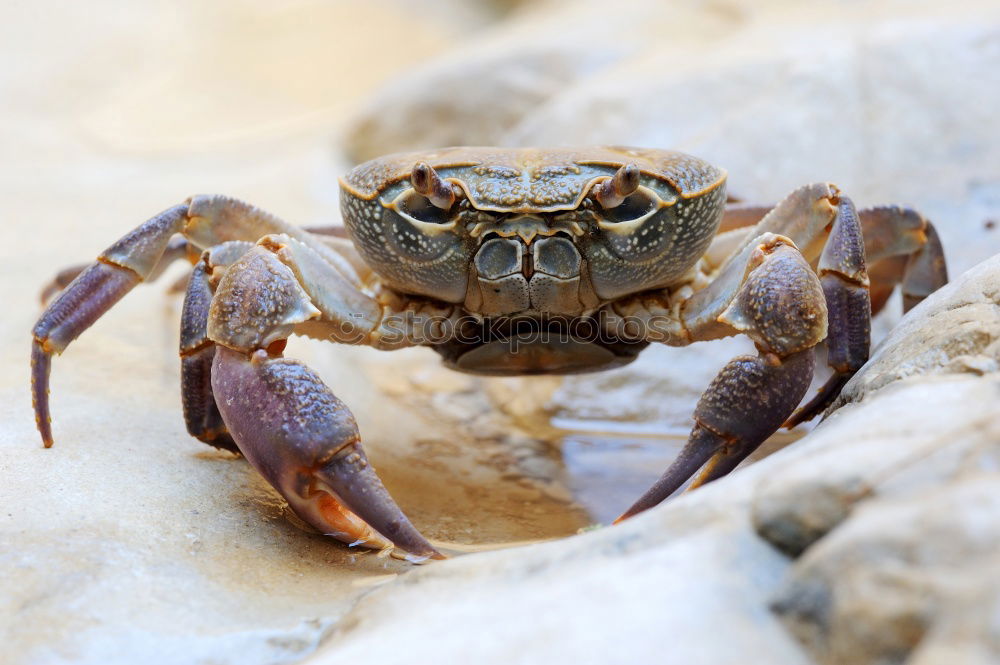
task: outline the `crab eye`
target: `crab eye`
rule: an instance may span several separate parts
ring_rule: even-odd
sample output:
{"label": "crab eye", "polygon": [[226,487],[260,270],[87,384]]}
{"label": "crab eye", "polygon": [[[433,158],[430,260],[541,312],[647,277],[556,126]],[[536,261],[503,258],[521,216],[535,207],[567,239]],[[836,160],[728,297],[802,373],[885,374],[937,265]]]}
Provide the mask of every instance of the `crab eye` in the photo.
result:
{"label": "crab eye", "polygon": [[642,218],[655,210],[657,206],[655,198],[639,186],[640,172],[635,164],[626,164],[619,168],[613,176],[602,181],[594,186],[591,196],[603,208],[604,222],[615,223],[630,222]]}
{"label": "crab eye", "polygon": [[410,221],[433,224],[448,224],[451,220],[451,214],[450,209],[443,209],[435,205],[426,197],[411,189],[401,195],[395,202],[395,211]]}
{"label": "crab eye", "polygon": [[451,183],[446,181],[426,162],[419,162],[414,165],[410,177],[412,188],[401,195],[396,202],[396,210],[406,217],[423,223],[444,224],[451,220],[449,213],[457,198],[456,189]]}
{"label": "crab eye", "polygon": [[403,190],[391,203],[384,203],[383,221],[385,232],[380,239],[399,260],[419,264],[435,262],[462,245],[462,240],[456,232],[458,217],[454,203],[457,199],[452,184],[441,180],[432,169],[422,170],[418,163],[412,178],[414,187]]}
{"label": "crab eye", "polygon": [[622,223],[636,221],[654,212],[657,208],[657,202],[648,194],[640,190],[624,198],[620,204],[612,208],[603,210],[604,221],[612,223]]}

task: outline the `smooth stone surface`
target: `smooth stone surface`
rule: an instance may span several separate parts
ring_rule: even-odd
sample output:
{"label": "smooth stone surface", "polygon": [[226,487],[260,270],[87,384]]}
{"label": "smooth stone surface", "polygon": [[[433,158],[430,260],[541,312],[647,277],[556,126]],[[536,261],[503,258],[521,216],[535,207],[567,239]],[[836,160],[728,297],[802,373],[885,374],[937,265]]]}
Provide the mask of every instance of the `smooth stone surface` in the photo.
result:
{"label": "smooth stone surface", "polygon": [[[349,663],[366,653],[389,663],[415,658],[466,659],[480,653],[497,654],[497,662],[603,662],[610,652],[587,637],[596,634],[621,636],[613,653],[631,661],[659,651],[657,627],[671,626],[670,653],[693,662],[745,662],[748,653],[761,662],[798,662],[803,656],[771,631],[771,618],[758,603],[768,604],[810,652],[810,663],[932,662],[944,652],[989,662],[994,656],[995,624],[978,613],[991,611],[996,596],[983,582],[995,567],[996,476],[1000,463],[1000,424],[995,415],[1000,373],[911,376],[838,411],[807,438],[725,480],[661,506],[626,524],[553,544],[495,552],[420,570],[364,598],[309,663]],[[988,293],[997,269],[992,259],[906,317],[908,339],[918,344],[935,325],[933,312],[952,310],[957,294]],[[791,561],[758,548],[746,528],[801,559]],[[713,640],[702,621],[710,615],[712,625],[733,628],[732,640]],[[766,646],[741,639],[746,620],[769,639]],[[650,600],[649,588],[684,601],[663,606]],[[413,646],[402,653],[384,635],[408,636]],[[414,613],[413,604],[432,597],[436,602]],[[574,610],[552,620],[560,605]],[[652,572],[644,564],[650,561],[663,563]]]}
{"label": "smooth stone surface", "polygon": [[383,663],[439,662],[568,663],[646,662],[660,658],[696,664],[739,664],[752,660],[793,665],[809,661],[766,609],[766,602],[787,567],[787,560],[754,535],[746,510],[752,478],[745,476],[728,485],[693,494],[623,524],[554,543],[481,554],[421,569],[367,595],[333,632],[319,652],[306,661],[312,665],[355,662],[368,659]]}
{"label": "smooth stone surface", "polygon": [[996,416],[1000,390],[997,337],[1000,332],[1000,255],[974,267],[910,312],[875,352],[871,361],[844,389],[838,408],[807,440],[808,445],[788,451],[787,461],[775,471],[775,481],[759,485],[753,504],[753,521],[760,535],[798,559],[772,605],[820,664],[875,663],[995,662],[1000,656],[996,617],[997,585],[1000,500],[1000,421]]}
{"label": "smooth stone surface", "polygon": [[[1000,474],[994,469],[976,468],[974,452],[965,471],[948,484],[928,484],[904,497],[882,499],[865,504],[853,517],[803,555],[775,600],[774,607],[819,663],[851,663],[936,662],[928,659],[949,654],[942,662],[964,662],[957,654],[977,655],[981,662],[995,662],[1000,656],[994,613],[1000,585],[997,581],[1000,564],[995,545],[999,540]],[[992,456],[996,463],[996,438],[1000,428],[993,427]],[[976,617],[957,631],[957,620]],[[994,401],[1000,386],[993,381]],[[906,658],[917,649],[911,662]]]}
{"label": "smooth stone surface", "polygon": [[343,132],[341,142],[349,158],[356,163],[394,152],[454,145],[500,145],[507,133],[576,85],[606,71],[612,71],[616,64],[664,44],[664,27],[683,24],[684,30],[671,30],[669,38],[675,49],[696,49],[707,40],[722,40],[739,20],[734,7],[705,7],[696,3],[662,3],[655,0],[630,0],[611,8],[604,1],[588,0],[577,2],[524,3],[503,22],[490,29],[475,34],[425,65],[414,67],[379,90]]}

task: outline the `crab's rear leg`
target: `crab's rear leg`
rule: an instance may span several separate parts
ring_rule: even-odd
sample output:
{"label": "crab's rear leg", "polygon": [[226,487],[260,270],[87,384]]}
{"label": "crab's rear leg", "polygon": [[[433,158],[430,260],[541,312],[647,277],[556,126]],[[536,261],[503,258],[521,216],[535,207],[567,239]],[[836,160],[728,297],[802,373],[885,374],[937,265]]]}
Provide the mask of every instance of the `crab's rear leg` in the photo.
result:
{"label": "crab's rear leg", "polygon": [[948,282],[948,275],[941,242],[934,226],[918,212],[910,208],[892,205],[859,210],[872,290],[872,313],[880,310],[896,285],[900,284],[903,298],[903,311],[907,312],[929,295]]}
{"label": "crab's rear leg", "polygon": [[[188,257],[190,245],[186,238],[182,236],[174,236],[168,243],[160,258],[148,275],[145,277],[144,281],[154,281],[165,272],[168,267],[176,261]],[[71,266],[59,271],[40,293],[40,302],[45,305],[56,295],[64,289],[92,264],[84,263]]]}
{"label": "crab's rear leg", "polygon": [[341,341],[363,342],[381,320],[381,308],[372,299],[353,288],[311,248],[287,236],[267,236],[226,270],[212,300],[206,333],[215,347],[211,386],[223,421],[244,456],[286,499],[299,517],[324,533],[344,541],[379,548],[391,543],[419,558],[441,556],[411,524],[388,493],[367,461],[353,415],[312,370],[299,362],[281,357],[285,339],[295,331],[320,333]]}

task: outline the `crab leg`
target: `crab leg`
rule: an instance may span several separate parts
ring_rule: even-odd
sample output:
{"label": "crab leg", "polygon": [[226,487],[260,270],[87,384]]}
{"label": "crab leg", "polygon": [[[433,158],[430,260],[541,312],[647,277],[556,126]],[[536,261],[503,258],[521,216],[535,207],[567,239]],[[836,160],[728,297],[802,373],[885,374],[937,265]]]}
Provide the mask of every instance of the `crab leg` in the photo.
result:
{"label": "crab leg", "polygon": [[805,394],[813,373],[814,355],[808,348],[782,359],[775,355],[740,356],[730,361],[715,378],[699,401],[694,413],[695,423],[686,445],[677,458],[651,488],[617,519],[616,523],[659,504],[677,490],[703,466],[702,474],[691,484],[691,489],[724,476],[730,472],[776,430]]}
{"label": "crab leg", "polygon": [[[931,224],[917,212],[900,206],[882,206],[855,213],[852,204],[831,184],[817,183],[796,189],[761,219],[753,233],[770,232],[782,234],[792,240],[821,276],[829,310],[828,362],[835,372],[814,398],[790,419],[786,426],[792,427],[813,417],[824,410],[868,357],[871,313],[880,310],[897,284],[903,283],[904,312],[945,283],[947,278],[940,242]],[[731,333],[716,318],[736,287],[737,271],[727,269],[729,264],[740,265],[749,251],[751,237],[735,229],[718,235],[705,255],[711,265],[719,265],[727,256],[731,257],[708,287],[695,294],[685,308],[699,315],[691,324],[699,329],[697,339],[709,339]],[[730,206],[726,214],[733,219],[731,226],[752,220],[752,213],[743,218],[739,215],[740,206]]]}
{"label": "crab leg", "polygon": [[[742,284],[723,312],[716,316],[718,323],[748,335],[758,348],[758,356],[739,356],[725,366],[701,397],[695,411],[695,425],[681,454],[654,485],[620,517],[619,521],[658,504],[679,488],[701,467],[706,467],[694,486],[717,479],[732,470],[781,425],[805,394],[812,377],[814,365],[812,348],[823,339],[828,324],[822,286],[805,259],[787,238],[768,233],[755,239],[745,264],[730,263],[730,269],[742,273]],[[702,312],[691,312],[690,322],[699,320]],[[691,331],[696,334],[707,330],[692,326]]]}
{"label": "crab leg", "polygon": [[[915,211],[893,205],[856,212],[852,203],[831,185],[819,183],[797,189],[761,219],[751,233],[743,233],[742,226],[752,223],[761,210],[730,206],[728,230],[722,231],[706,254],[709,265],[721,265],[712,282],[684,303],[679,330],[667,339],[685,343],[744,332],[755,341],[761,356],[738,358],[724,368],[700,400],[695,413],[696,424],[686,447],[660,480],[619,520],[651,507],[682,486],[701,466],[706,467],[692,488],[725,475],[771,434],[801,399],[812,376],[811,347],[826,337],[828,361],[836,372],[813,399],[786,422],[789,428],[822,412],[868,357],[872,303],[869,288],[874,283],[874,309],[881,308],[897,283],[902,282],[906,310],[948,281],[941,245],[933,226]],[[802,269],[815,264],[821,289]],[[800,247],[796,262],[786,253]],[[652,318],[655,311],[639,312]],[[773,258],[785,252],[785,261]],[[870,277],[866,265],[875,265]]]}
{"label": "crab leg", "polygon": [[878,313],[883,310],[893,292],[905,276],[906,270],[910,257],[904,255],[889,257],[869,266],[868,271],[870,284],[869,293],[873,318]]}
{"label": "crab leg", "polygon": [[[247,204],[220,196],[197,196],[154,217],[115,243],[75,277],[42,315],[34,329],[32,356],[32,393],[38,427],[47,448],[52,444],[48,399],[51,355],[63,350],[137,284],[157,274],[158,266],[193,247],[213,247],[205,253],[189,280],[182,319],[181,346],[185,415],[189,430],[204,441],[239,451],[289,500],[294,510],[311,524],[348,542],[388,549],[395,543],[416,558],[441,557],[406,519],[369,466],[360,445],[352,415],[306,367],[277,357],[294,326],[321,315],[327,322],[315,330],[338,341],[359,342],[367,339],[381,319],[381,306],[360,291],[360,279],[351,261],[312,237]],[[218,269],[224,267],[220,298],[212,294]],[[268,249],[244,241],[264,236]],[[298,279],[311,288],[310,296],[299,286]],[[258,251],[245,262],[240,257]],[[262,266],[261,255],[271,260]]]}
{"label": "crab leg", "polygon": [[227,431],[216,403],[211,384],[211,368],[216,353],[215,346],[208,337],[207,326],[210,305],[213,294],[210,277],[214,270],[232,263],[254,246],[251,242],[230,241],[205,252],[192,271],[188,281],[181,317],[179,354],[181,358],[181,382],[182,404],[186,427],[190,434],[201,441],[218,448],[239,452],[238,448]]}
{"label": "crab leg", "polygon": [[[835,372],[814,397],[790,418],[785,426],[791,428],[816,416],[829,406],[847,382],[869,358],[871,314],[881,309],[897,282],[901,280],[905,313],[948,280],[941,243],[933,226],[915,211],[897,206],[885,206],[856,213],[849,199],[840,196],[836,217],[818,265],[829,312],[828,364]],[[874,303],[869,292],[872,284],[865,264],[875,264]]]}
{"label": "crab leg", "polygon": [[871,286],[872,305],[873,313],[880,310],[896,285],[903,282],[904,313],[909,310],[931,293],[948,282],[947,271],[940,240],[932,224],[919,213],[909,208],[898,206],[880,206],[859,211],[864,239]]}
{"label": "crab leg", "polygon": [[834,373],[815,396],[790,418],[786,426],[791,428],[814,417],[829,405],[847,382],[868,359],[870,350],[871,306],[865,258],[865,246],[860,221],[852,203],[847,197],[840,197],[831,232],[819,261],[818,269],[827,305],[829,324],[826,342],[828,349],[828,364],[834,369]]}
{"label": "crab leg", "polygon": [[352,334],[369,332],[377,324],[381,310],[373,300],[338,281],[338,273],[309,248],[286,235],[267,236],[229,267],[220,281],[210,308],[206,335],[217,346],[212,367],[212,388],[223,422],[244,456],[285,498],[300,517],[313,526],[348,543],[363,543],[370,547],[386,547],[390,542],[419,558],[441,556],[412,525],[387,492],[364,455],[354,417],[311,369],[299,362],[280,357],[287,336],[311,324],[336,335],[347,330],[335,324],[352,323]]}
{"label": "crab leg", "polygon": [[773,206],[754,205],[743,203],[731,203],[726,206],[717,234],[725,233],[740,228],[749,230],[749,227],[756,225],[764,217],[769,213]]}
{"label": "crab leg", "polygon": [[[181,236],[175,236],[168,243],[160,259],[155,265],[150,274],[146,276],[145,281],[152,281],[156,279],[175,261],[187,257],[189,245],[186,239]],[[70,284],[74,279],[88,268],[91,264],[85,263],[71,266],[59,271],[49,284],[44,287],[40,295],[40,300],[43,305],[47,304],[51,298]]]}
{"label": "crab leg", "polygon": [[929,295],[948,282],[947,268],[941,243],[935,228],[928,222],[924,230],[926,234],[927,241],[923,248],[911,257],[907,265],[902,285],[903,303],[904,312],[909,311]]}
{"label": "crab leg", "polygon": [[136,285],[148,277],[160,260],[172,236],[181,231],[186,218],[188,206],[182,204],[168,209],[138,227],[103,252],[94,263],[80,273],[45,311],[33,329],[32,364],[32,395],[37,425],[45,446],[50,448],[53,442],[48,401],[51,355],[60,353],[76,338]]}

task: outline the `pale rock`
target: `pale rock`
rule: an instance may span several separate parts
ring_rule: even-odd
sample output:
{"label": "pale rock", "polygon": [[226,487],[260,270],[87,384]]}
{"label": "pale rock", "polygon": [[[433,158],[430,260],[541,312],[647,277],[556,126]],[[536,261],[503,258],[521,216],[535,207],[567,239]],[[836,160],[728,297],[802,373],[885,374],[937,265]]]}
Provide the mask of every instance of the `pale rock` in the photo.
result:
{"label": "pale rock", "polygon": [[[773,606],[820,663],[860,665],[890,663],[971,662],[952,659],[956,652],[979,656],[980,662],[996,662],[1000,657],[995,620],[1000,562],[995,546],[1000,540],[1000,474],[994,472],[968,472],[951,484],[926,487],[905,497],[879,500],[863,504],[847,522],[806,552],[796,564]],[[927,634],[930,639],[910,662],[907,658]],[[978,615],[972,622],[959,626],[957,619]],[[953,655],[943,660],[933,660],[934,656]]]}
{"label": "pale rock", "polygon": [[[905,556],[908,547],[921,547],[921,556],[902,579],[862,570],[852,601],[868,606],[878,644],[901,644],[908,649],[927,628],[941,633],[939,648],[990,649],[978,632],[970,642],[947,621],[949,607],[978,601],[935,571],[935,560],[977,563],[995,541],[996,482],[998,426],[987,414],[1000,388],[1000,375],[988,378],[961,376],[906,383],[874,395],[866,405],[846,407],[810,437],[718,483],[674,500],[621,525],[554,543],[481,554],[426,567],[383,586],[360,601],[308,663],[349,663],[366,656],[387,663],[428,660],[498,662],[599,663],[614,659],[643,662],[665,655],[692,663],[809,662],[773,626],[765,606],[773,599],[781,617],[788,620],[821,662],[865,662],[824,660],[817,639],[850,653],[854,633],[827,635],[819,612],[843,612],[849,630],[849,608],[835,605],[841,577],[821,569],[824,543],[851,528],[853,517],[795,562],[759,546],[765,542],[753,536],[761,492],[811,474],[843,479],[849,470],[884,500],[861,503],[857,516],[901,504],[863,534],[882,537]],[[953,421],[929,418],[900,433],[900,420],[940,408],[951,413],[965,408],[979,418],[957,431]],[[889,547],[875,543],[852,559],[876,565]],[[985,569],[972,565],[965,581],[981,579]],[[787,565],[796,571],[810,561],[819,562],[786,579]],[[951,489],[933,489],[951,478],[962,481]],[[928,606],[924,584],[941,598]],[[940,503],[930,518],[919,517],[923,509]],[[725,626],[725,639],[712,639],[719,626]],[[846,546],[834,550],[848,558],[853,550]],[[992,626],[985,618],[975,625]]]}
{"label": "pale rock", "polygon": [[501,143],[505,134],[537,110],[577,84],[627,58],[662,44],[664,29],[681,24],[685,29],[670,31],[670,41],[676,49],[697,48],[702,42],[722,40],[739,21],[740,12],[729,7],[706,9],[696,1],[665,4],[652,0],[628,0],[611,9],[606,2],[592,0],[585,2],[524,3],[506,22],[478,34],[427,64],[413,68],[383,86],[344,130],[341,143],[350,159],[358,162],[394,152],[454,145],[493,145]]}
{"label": "pale rock", "polygon": [[1000,257],[994,257],[965,273],[910,312],[875,352],[872,359],[846,387],[839,406],[803,443],[767,461],[773,472],[758,484],[751,511],[759,534],[797,559],[773,606],[818,661],[825,665],[877,663],[929,664],[943,662],[996,662],[1000,655],[996,609],[1000,560],[996,554],[1000,506],[1000,425],[995,408],[1000,396],[1000,372],[996,372],[1000,305]]}
{"label": "pale rock", "polygon": [[790,555],[797,555],[849,516],[855,503],[883,494],[904,494],[916,488],[946,481],[960,470],[967,457],[994,437],[1000,437],[1000,426],[991,405],[1000,390],[995,380],[958,376],[909,381],[874,398],[871,405],[845,407],[831,416],[807,437],[775,459],[773,476],[758,487],[753,507],[753,519],[760,534]]}
{"label": "pale rock", "polygon": [[743,664],[748,661],[804,665],[809,662],[766,610],[766,599],[779,582],[787,563],[783,557],[754,536],[746,515],[749,477],[722,491],[694,494],[615,528],[604,529],[557,543],[486,553],[420,569],[367,595],[337,627],[320,650],[306,661],[311,665],[372,661],[386,664],[419,662],[566,663],[649,662],[656,659],[707,665]]}

